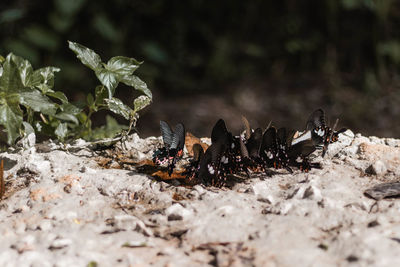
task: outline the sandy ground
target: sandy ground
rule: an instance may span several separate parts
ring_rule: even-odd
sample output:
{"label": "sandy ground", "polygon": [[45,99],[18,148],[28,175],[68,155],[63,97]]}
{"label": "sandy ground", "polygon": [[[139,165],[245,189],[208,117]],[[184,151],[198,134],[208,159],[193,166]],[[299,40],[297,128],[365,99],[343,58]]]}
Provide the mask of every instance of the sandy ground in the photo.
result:
{"label": "sandy ground", "polygon": [[[86,146],[84,142],[65,147],[52,143],[33,146],[34,136],[24,142],[25,147],[0,155],[5,162],[6,194],[0,202],[0,266],[97,266],[168,266],[400,266],[400,201],[395,198],[384,199],[374,206],[375,200],[363,195],[366,189],[383,182],[399,180],[400,168],[400,140],[365,137],[348,131],[340,136],[340,141],[330,146],[327,155],[323,160],[318,154],[314,161],[321,162],[323,169],[314,169],[307,173],[296,171],[292,174],[283,171],[271,177],[260,175],[252,177],[236,184],[232,189],[207,187],[198,185],[191,188],[179,186],[179,182],[161,182],[138,172],[135,167],[125,169],[103,168],[97,163],[98,155],[90,149],[78,149]],[[160,143],[160,138],[141,139],[134,133],[126,143],[126,155],[134,161],[150,159],[153,149]]]}

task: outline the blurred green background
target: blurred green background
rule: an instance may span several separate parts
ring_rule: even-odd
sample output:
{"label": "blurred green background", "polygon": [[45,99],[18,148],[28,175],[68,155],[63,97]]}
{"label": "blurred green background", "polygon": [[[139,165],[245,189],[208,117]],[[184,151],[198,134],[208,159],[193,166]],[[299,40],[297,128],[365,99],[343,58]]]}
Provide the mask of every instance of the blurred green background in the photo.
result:
{"label": "blurred green background", "polygon": [[[163,119],[175,123],[182,120],[190,131],[197,135],[209,135],[212,126],[218,118],[223,117],[230,128],[236,131],[242,129],[240,115],[245,115],[254,127],[266,126],[271,119],[275,125],[303,129],[308,115],[316,108],[324,108],[330,121],[340,117],[340,126],[346,126],[366,134],[400,138],[400,75],[400,1],[382,0],[313,0],[249,1],[229,0],[213,1],[191,0],[161,0],[139,1],[117,0],[110,1],[66,0],[39,1],[31,0],[16,0],[0,2],[0,54],[4,56],[10,52],[29,59],[36,68],[49,65],[60,67],[62,71],[56,75],[56,90],[63,90],[72,101],[84,101],[86,93],[93,91],[97,83],[95,75],[80,63],[68,48],[67,40],[75,41],[93,49],[106,60],[115,55],[132,57],[145,62],[137,72],[154,93],[154,103],[146,109],[138,124],[138,131],[143,135],[158,134],[158,120]],[[121,88],[117,95],[128,100],[133,100],[132,91]],[[96,124],[103,124],[104,114],[98,114]]]}

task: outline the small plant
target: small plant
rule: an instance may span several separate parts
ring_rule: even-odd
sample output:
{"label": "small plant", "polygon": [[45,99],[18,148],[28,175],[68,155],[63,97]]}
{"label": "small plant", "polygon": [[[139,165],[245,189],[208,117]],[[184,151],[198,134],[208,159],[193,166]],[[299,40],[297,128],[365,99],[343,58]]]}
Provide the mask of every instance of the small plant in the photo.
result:
{"label": "small plant", "polygon": [[[140,78],[133,74],[142,62],[139,62],[133,58],[119,56],[111,58],[107,63],[102,63],[100,56],[90,49],[80,44],[69,41],[69,47],[77,56],[83,64],[94,71],[101,84],[95,88],[95,92],[94,96],[90,93],[87,97],[87,102],[88,114],[81,114],[81,137],[92,136],[91,123],[91,117],[94,112],[105,109],[122,116],[129,121],[128,134],[136,123],[139,111],[151,103],[152,95],[146,84]],[[120,82],[140,91],[144,94],[135,99],[133,103],[133,109],[114,96],[116,88]]]}
{"label": "small plant", "polygon": [[82,111],[70,103],[65,95],[61,92],[53,90],[54,82],[54,74],[61,69],[54,67],[45,67],[34,71],[30,63],[26,60],[11,53],[5,59],[1,57],[0,76],[0,125],[4,126],[7,133],[7,143],[10,145],[14,143],[16,139],[25,133],[29,133],[35,131],[45,135],[56,136],[60,139],[66,138],[66,130],[68,122],[78,124],[77,114]]}
{"label": "small plant", "polygon": [[[152,95],[146,84],[138,77],[133,74],[141,63],[132,58],[119,56],[111,58],[107,63],[102,63],[100,56],[92,50],[77,43],[69,42],[70,49],[74,51],[82,63],[93,70],[102,84],[95,88],[94,95],[90,94],[86,97],[87,103],[86,108],[82,109],[70,103],[64,93],[53,90],[55,73],[61,70],[55,67],[46,67],[34,70],[28,61],[11,53],[5,58],[0,55],[0,125],[4,127],[7,134],[7,144],[12,145],[20,137],[34,132],[38,135],[54,136],[63,142],[67,137],[91,139],[114,135],[120,130],[126,130],[125,135],[129,133],[139,117],[137,112],[151,103]],[[120,125],[111,117],[107,118],[107,125],[93,132],[91,118],[92,114],[100,110],[108,110],[123,117],[129,121],[129,127]],[[133,109],[119,99],[114,96],[116,88],[120,82],[132,87],[144,93],[133,101]]]}

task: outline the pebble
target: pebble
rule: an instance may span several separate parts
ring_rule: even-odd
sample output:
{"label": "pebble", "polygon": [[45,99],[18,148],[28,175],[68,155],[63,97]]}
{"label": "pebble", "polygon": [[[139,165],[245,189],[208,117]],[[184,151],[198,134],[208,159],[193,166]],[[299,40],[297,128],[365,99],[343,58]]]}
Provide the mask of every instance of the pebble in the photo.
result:
{"label": "pebble", "polygon": [[174,204],[165,210],[168,220],[180,220],[187,219],[191,217],[192,213],[193,212],[186,208],[185,208],[181,205],[177,203],[175,204]]}
{"label": "pebble", "polygon": [[385,164],[385,163],[380,160],[378,160],[371,164],[365,171],[366,173],[380,176],[385,174],[387,172],[387,168]]}

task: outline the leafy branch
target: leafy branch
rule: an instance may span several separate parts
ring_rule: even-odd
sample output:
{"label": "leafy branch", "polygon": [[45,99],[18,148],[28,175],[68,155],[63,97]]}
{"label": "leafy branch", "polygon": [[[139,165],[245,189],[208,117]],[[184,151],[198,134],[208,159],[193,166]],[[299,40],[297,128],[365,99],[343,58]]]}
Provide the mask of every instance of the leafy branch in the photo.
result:
{"label": "leafy branch", "polygon": [[[135,125],[138,118],[138,112],[151,103],[152,97],[152,93],[147,87],[146,83],[142,81],[139,77],[133,74],[139,67],[142,63],[133,58],[119,56],[113,57],[106,63],[102,63],[100,56],[90,49],[80,44],[69,41],[69,48],[76,54],[78,59],[86,66],[93,70],[101,84],[95,88],[95,95],[89,94],[87,97],[88,113],[83,124],[83,130],[90,132],[91,118],[92,114],[97,111],[106,109],[125,118],[129,123],[128,134]],[[119,83],[123,83],[143,93],[143,94],[134,100],[133,105],[133,109],[114,96],[116,88]]]}

